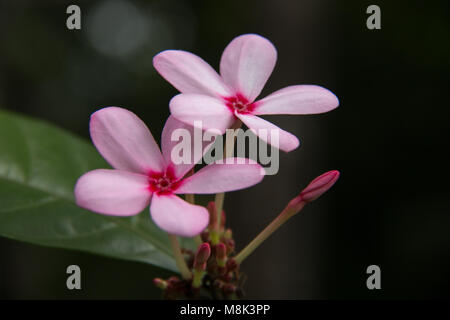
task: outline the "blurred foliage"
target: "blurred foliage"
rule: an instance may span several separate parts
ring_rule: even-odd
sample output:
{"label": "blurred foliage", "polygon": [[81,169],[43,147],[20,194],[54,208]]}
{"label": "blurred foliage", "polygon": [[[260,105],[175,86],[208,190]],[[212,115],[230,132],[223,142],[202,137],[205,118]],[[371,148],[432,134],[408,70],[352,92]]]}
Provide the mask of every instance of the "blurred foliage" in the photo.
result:
{"label": "blurred foliage", "polygon": [[[149,217],[148,209],[136,216],[125,218],[94,214],[76,206],[73,193],[74,185],[80,176],[90,170],[109,167],[106,163],[91,145],[61,130],[42,122],[19,117],[8,112],[0,111],[0,182],[0,235],[10,238],[47,246],[79,250],[127,260],[144,262],[174,271],[177,270],[167,234],[156,226]],[[192,240],[190,249],[195,247]]]}

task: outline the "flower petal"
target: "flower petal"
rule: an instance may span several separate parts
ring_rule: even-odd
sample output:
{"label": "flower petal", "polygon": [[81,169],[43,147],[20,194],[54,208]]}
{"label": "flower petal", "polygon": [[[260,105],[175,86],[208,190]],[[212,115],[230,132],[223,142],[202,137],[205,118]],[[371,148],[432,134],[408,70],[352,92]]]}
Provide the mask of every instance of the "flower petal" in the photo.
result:
{"label": "flower petal", "polygon": [[[259,117],[252,115],[236,114],[239,119],[248,127],[261,139],[269,144],[282,150],[286,152],[289,152],[295,149],[299,146],[299,141],[297,137],[288,132],[281,129],[275,125]],[[277,135],[271,136],[276,133],[278,133]],[[274,138],[278,136],[278,139]]]}
{"label": "flower petal", "polygon": [[148,189],[148,181],[146,176],[119,170],[103,169],[97,169],[89,172],[80,177],[77,182],[75,188],[75,196],[77,205],[83,208],[102,214],[118,216],[128,216],[140,213],[149,203],[151,197],[151,193]]}
{"label": "flower petal", "polygon": [[256,103],[256,108],[253,114],[314,114],[327,112],[336,108],[339,104],[338,98],[330,91],[319,86],[311,85],[298,85],[294,86],[290,86],[277,91]]}
{"label": "flower petal", "polygon": [[204,130],[218,130],[221,134],[235,122],[235,118],[231,110],[221,100],[203,95],[197,94],[179,94],[170,100],[170,110],[172,115],[179,120],[189,125],[191,125]]}
{"label": "flower petal", "polygon": [[248,100],[253,101],[260,93],[273,70],[277,59],[277,53],[275,48],[271,42],[265,38],[254,34],[247,34],[238,37],[231,41],[224,51],[220,63],[220,73],[226,84],[235,90],[235,92],[243,94]]}
{"label": "flower petal", "polygon": [[98,150],[105,159],[116,169],[146,174],[149,171],[160,171],[164,170],[164,162],[158,146],[150,132],[144,123],[133,113],[125,109],[116,107],[107,107],[100,110],[92,114],[90,124],[90,131],[93,142]]}
{"label": "flower petal", "polygon": [[265,172],[263,168],[258,164],[250,159],[229,157],[225,159],[223,164],[216,163],[206,166],[191,176],[183,180],[181,185],[176,191],[176,193],[185,193],[208,194],[232,191],[249,187],[258,183],[263,179]]}
{"label": "flower petal", "polygon": [[209,222],[209,214],[205,207],[190,204],[173,194],[167,195],[162,195],[154,194],[152,200],[150,208],[151,215],[153,220],[157,226],[169,233],[185,237],[192,237],[202,232],[207,226]]}
{"label": "flower petal", "polygon": [[229,96],[231,92],[216,71],[207,63],[199,57],[189,52],[178,50],[166,50],[156,55],[153,59],[153,64],[156,70],[169,82],[182,93],[192,93],[205,94],[211,96]]}
{"label": "flower petal", "polygon": [[[200,129],[186,124],[178,120],[171,115],[167,120],[163,129],[162,134],[161,143],[162,153],[167,166],[171,165],[174,169],[176,178],[181,178],[201,160],[204,154],[213,143],[215,141],[203,141],[203,131]],[[183,153],[181,156],[177,153],[172,155],[172,150],[181,143]],[[184,155],[184,151],[189,152],[189,156]]]}

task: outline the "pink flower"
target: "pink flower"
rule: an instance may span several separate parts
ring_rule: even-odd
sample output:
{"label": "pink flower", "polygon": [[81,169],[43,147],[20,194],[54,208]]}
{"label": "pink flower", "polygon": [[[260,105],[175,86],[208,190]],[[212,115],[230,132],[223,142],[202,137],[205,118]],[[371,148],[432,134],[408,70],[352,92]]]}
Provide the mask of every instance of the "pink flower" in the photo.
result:
{"label": "pink flower", "polygon": [[75,187],[76,204],[86,209],[103,214],[117,216],[131,216],[139,213],[149,205],[153,221],[162,229],[172,234],[189,237],[199,234],[209,223],[209,215],[207,209],[201,206],[191,204],[181,199],[177,194],[207,194],[231,191],[248,187],[262,181],[264,168],[249,160],[244,164],[237,164],[237,159],[231,164],[213,164],[206,166],[191,176],[184,177],[202,157],[193,154],[191,164],[174,165],[171,158],[171,150],[178,143],[171,140],[171,134],[175,129],[182,128],[193,131],[193,127],[188,126],[172,117],[167,120],[162,135],[162,153],[147,127],[133,112],[117,107],[107,107],[96,112],[91,116],[90,131],[93,142],[100,153],[114,169],[100,169],[91,171],[80,177]]}
{"label": "pink flower", "polygon": [[235,38],[225,49],[221,58],[220,67],[220,75],[208,64],[197,56],[188,52],[176,50],[163,51],[154,57],[153,62],[156,69],[162,76],[181,92],[170,101],[170,109],[173,116],[179,120],[194,126],[194,121],[202,120],[204,129],[217,129],[223,132],[233,124],[237,118],[258,135],[261,129],[267,129],[259,137],[268,143],[273,145],[270,135],[266,134],[267,130],[275,129],[279,130],[279,149],[288,152],[298,147],[299,141],[295,136],[262,119],[257,115],[286,114],[313,114],[327,112],[337,107],[339,102],[336,96],[326,89],[313,85],[298,85],[286,87],[271,94],[261,100],[255,101],[273,70],[277,57],[276,49],[270,41],[258,35],[252,34],[246,34]]}

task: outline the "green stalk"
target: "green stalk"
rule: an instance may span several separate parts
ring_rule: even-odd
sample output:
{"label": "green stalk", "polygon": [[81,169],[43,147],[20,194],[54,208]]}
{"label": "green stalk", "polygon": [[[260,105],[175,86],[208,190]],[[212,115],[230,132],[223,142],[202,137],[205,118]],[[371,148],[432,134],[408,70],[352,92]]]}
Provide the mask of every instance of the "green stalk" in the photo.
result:
{"label": "green stalk", "polygon": [[[215,197],[215,205],[217,218],[216,219],[216,224],[215,229],[211,233],[211,241],[213,245],[219,244],[220,236],[220,227],[221,223],[223,206],[225,195],[225,193],[218,193]],[[224,152],[224,159],[233,156],[234,154],[235,137],[233,134],[233,140],[231,144],[227,147],[227,141],[225,141]],[[242,126],[242,121],[238,118],[230,129],[237,130]]]}
{"label": "green stalk", "polygon": [[188,268],[184,258],[181,252],[177,236],[169,233],[169,237],[171,244],[176,264],[184,280],[189,280],[192,278],[192,274]]}
{"label": "green stalk", "polygon": [[240,252],[234,258],[239,265],[263,242],[273,233],[288,220],[293,216],[303,209],[306,202],[301,201],[297,203],[291,202],[263,231],[259,234]]}

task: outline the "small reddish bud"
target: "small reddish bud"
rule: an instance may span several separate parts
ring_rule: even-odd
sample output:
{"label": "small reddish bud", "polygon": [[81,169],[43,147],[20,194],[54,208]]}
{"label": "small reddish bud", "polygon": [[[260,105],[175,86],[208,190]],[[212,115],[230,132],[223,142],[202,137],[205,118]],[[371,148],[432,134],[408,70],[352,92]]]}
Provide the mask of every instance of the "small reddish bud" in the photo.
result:
{"label": "small reddish bud", "polygon": [[228,229],[224,232],[223,237],[226,239],[232,239],[232,230],[230,229]]}
{"label": "small reddish bud", "polygon": [[218,244],[217,244],[215,248],[216,250],[216,262],[218,266],[222,268],[225,267],[227,260],[227,249],[225,245],[226,244],[220,243]]}
{"label": "small reddish bud", "polygon": [[339,177],[340,175],[339,171],[335,170],[325,173],[316,178],[300,193],[300,197],[303,201],[307,202],[311,202],[315,200],[332,187]]}
{"label": "small reddish bud", "polygon": [[160,278],[156,278],[152,280],[154,281],[153,282],[155,286],[163,290],[165,290],[166,289],[168,285],[167,281],[164,280]]}
{"label": "small reddish bud", "polygon": [[206,268],[206,264],[211,254],[211,249],[209,244],[207,243],[203,243],[199,246],[195,256],[194,263],[194,269],[197,270],[205,270]]}
{"label": "small reddish bud", "polygon": [[174,276],[173,276],[166,280],[167,286],[167,290],[170,291],[175,291],[179,290],[182,283],[182,282],[178,277]]}
{"label": "small reddish bud", "polygon": [[222,274],[221,278],[226,282],[228,282],[232,281],[234,276],[233,272],[229,271],[231,272],[225,272],[225,274]]}
{"label": "small reddish bud", "polygon": [[170,277],[167,281],[169,286],[178,284],[180,281],[180,279],[178,277],[174,276]]}
{"label": "small reddish bud", "polygon": [[235,243],[233,239],[224,239],[224,242],[227,248],[227,252],[230,253],[234,251],[235,247]]}
{"label": "small reddish bud", "polygon": [[229,259],[228,260],[226,264],[227,270],[232,271],[237,269],[238,265],[238,264],[235,259],[231,258]]}
{"label": "small reddish bud", "polygon": [[194,260],[193,268],[194,268],[193,276],[192,285],[193,288],[197,289],[201,287],[203,278],[206,272],[205,271],[207,266],[207,262],[211,254],[211,249],[209,244],[207,243],[202,243],[198,248]]}

